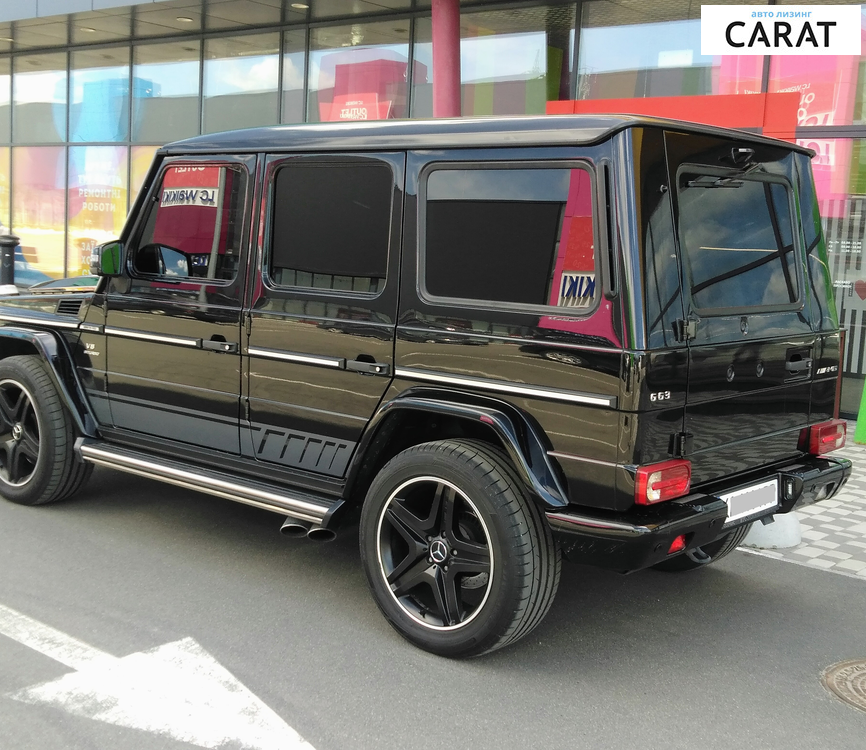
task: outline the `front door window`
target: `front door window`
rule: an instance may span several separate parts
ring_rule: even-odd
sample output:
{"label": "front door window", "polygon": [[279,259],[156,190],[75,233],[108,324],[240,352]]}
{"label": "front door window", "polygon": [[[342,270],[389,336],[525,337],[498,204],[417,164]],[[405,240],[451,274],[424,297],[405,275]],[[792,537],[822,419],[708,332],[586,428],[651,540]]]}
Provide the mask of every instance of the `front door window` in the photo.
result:
{"label": "front door window", "polygon": [[169,167],[164,173],[161,188],[156,195],[140,239],[132,257],[133,267],[137,274],[173,278],[208,279],[218,281],[232,281],[238,272],[246,175],[240,167],[231,165],[211,166],[194,166],[181,165]]}

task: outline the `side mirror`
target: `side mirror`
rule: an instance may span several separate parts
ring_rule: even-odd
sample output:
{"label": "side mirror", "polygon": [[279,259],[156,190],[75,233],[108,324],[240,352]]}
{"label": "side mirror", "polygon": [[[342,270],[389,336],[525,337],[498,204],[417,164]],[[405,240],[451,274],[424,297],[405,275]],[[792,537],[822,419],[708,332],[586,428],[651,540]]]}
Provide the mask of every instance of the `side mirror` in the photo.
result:
{"label": "side mirror", "polygon": [[118,241],[114,241],[96,246],[91,252],[90,265],[90,274],[109,277],[121,276],[122,272],[123,244]]}

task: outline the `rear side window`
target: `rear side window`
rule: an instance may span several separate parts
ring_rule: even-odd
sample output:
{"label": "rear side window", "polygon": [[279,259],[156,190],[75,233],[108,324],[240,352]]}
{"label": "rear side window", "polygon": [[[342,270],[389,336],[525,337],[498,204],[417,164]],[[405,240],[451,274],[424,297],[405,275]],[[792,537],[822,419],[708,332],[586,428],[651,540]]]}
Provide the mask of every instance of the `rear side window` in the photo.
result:
{"label": "rear side window", "polygon": [[553,168],[435,169],[426,180],[424,224],[423,285],[428,296],[490,302],[584,310],[591,308],[600,294],[596,287],[593,216],[593,182],[587,168]]}
{"label": "rear side window", "polygon": [[780,309],[797,306],[800,299],[800,286],[797,268],[790,190],[785,184],[776,181],[726,177],[713,174],[682,171],[678,177],[679,235],[689,271],[691,295],[696,307],[705,311],[765,307]]}
{"label": "rear side window", "polygon": [[272,235],[269,273],[271,281],[280,286],[303,287],[354,292],[377,293],[384,287],[390,232],[393,189],[393,177],[390,167],[381,163],[291,162],[276,172],[272,211]]}

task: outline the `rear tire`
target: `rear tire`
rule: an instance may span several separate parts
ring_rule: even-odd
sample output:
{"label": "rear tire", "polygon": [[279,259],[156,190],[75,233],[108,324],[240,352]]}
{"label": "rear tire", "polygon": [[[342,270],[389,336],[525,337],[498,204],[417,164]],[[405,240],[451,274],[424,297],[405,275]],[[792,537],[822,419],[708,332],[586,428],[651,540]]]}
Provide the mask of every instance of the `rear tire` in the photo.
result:
{"label": "rear tire", "polygon": [[540,623],[552,604],[560,577],[560,554],[545,518],[502,452],[478,440],[444,440],[414,446],[395,456],[378,474],[367,493],[360,524],[361,556],[373,597],[387,620],[407,640],[427,651],[447,657],[471,657],[495,650],[522,638]]}
{"label": "rear tire", "polygon": [[699,569],[716,562],[727,555],[742,543],[751,528],[751,524],[746,524],[733,530],[715,541],[658,563],[652,567],[657,570],[668,572],[681,572]]}
{"label": "rear tire", "polygon": [[23,355],[0,360],[0,495],[13,502],[24,505],[40,505],[65,499],[79,490],[92,472],[92,465],[79,461],[74,454],[75,431],[70,416],[66,411],[45,365],[37,355]]}

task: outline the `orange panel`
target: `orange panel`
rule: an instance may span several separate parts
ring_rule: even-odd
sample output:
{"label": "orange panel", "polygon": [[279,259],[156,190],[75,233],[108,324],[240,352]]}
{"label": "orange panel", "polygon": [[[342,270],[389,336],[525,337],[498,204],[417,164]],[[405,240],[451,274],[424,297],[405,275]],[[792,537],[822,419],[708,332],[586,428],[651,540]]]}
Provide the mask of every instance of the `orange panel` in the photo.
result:
{"label": "orange panel", "polygon": [[546,114],[574,114],[574,106],[575,102],[570,100],[560,100],[556,101],[547,101]]}
{"label": "orange panel", "polygon": [[801,93],[797,91],[767,94],[767,103],[764,114],[763,133],[769,136],[779,138],[793,142],[795,138],[795,130],[797,122],[797,115]]}

